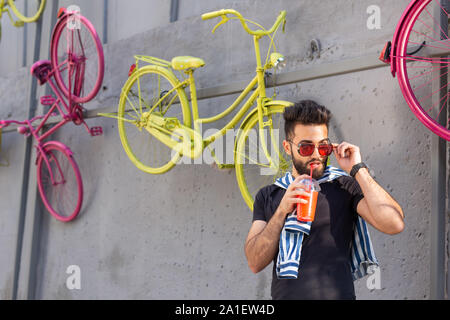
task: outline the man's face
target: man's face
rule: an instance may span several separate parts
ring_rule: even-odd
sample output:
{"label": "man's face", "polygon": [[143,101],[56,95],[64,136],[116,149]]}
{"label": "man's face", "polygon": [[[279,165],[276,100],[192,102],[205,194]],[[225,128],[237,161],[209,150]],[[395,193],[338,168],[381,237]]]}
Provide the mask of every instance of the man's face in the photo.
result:
{"label": "man's face", "polygon": [[[327,142],[328,136],[328,131],[326,125],[307,125],[297,124],[294,131],[294,136],[288,141],[284,139],[283,144],[286,153],[292,157],[294,175],[296,176],[304,174],[310,175],[310,164],[314,163],[319,165],[313,170],[313,178],[318,179],[322,176],[327,164],[328,156],[321,156],[318,151],[317,147],[320,143]],[[298,145],[301,143],[311,143],[315,145],[314,152],[309,156],[301,156],[298,151]]]}

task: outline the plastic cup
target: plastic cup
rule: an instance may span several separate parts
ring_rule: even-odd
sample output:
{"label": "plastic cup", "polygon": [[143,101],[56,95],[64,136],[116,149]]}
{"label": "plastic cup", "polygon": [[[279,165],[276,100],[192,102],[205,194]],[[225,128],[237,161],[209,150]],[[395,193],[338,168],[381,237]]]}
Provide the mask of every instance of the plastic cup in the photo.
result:
{"label": "plastic cup", "polygon": [[309,201],[306,203],[297,203],[297,220],[304,222],[314,222],[317,201],[319,190],[320,192],[320,187],[317,181],[313,179],[302,179],[299,183],[305,186],[305,191],[310,193],[310,197],[304,196],[299,196],[299,198]]}

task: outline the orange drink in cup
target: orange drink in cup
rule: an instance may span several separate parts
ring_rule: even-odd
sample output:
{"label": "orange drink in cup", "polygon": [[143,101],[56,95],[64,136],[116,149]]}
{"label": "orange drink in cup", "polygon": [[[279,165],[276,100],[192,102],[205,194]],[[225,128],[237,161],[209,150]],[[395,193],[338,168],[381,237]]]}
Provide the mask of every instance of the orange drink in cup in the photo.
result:
{"label": "orange drink in cup", "polygon": [[297,203],[297,220],[304,222],[310,222],[314,221],[318,194],[320,190],[320,186],[316,180],[312,178],[312,172],[317,165],[311,164],[311,171],[310,178],[302,179],[299,183],[305,186],[304,190],[310,194],[308,198],[308,196],[299,196],[300,198],[309,201],[306,203]]}
{"label": "orange drink in cup", "polygon": [[310,193],[310,197],[304,196],[299,197],[309,202],[305,203],[297,203],[297,220],[304,222],[310,222],[314,221],[317,201],[318,195],[320,188],[316,180],[312,179],[304,179],[299,182],[306,186],[305,191]]}

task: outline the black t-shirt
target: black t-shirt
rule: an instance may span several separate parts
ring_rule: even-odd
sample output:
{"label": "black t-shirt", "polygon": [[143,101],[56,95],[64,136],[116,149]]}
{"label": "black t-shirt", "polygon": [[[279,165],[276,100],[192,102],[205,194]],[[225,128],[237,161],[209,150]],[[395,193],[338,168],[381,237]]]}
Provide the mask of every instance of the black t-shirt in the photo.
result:
{"label": "black t-shirt", "polygon": [[[315,218],[312,224],[309,236],[305,234],[303,242],[297,279],[278,279],[276,273],[276,264],[278,253],[275,255],[273,267],[273,277],[271,291],[273,300],[286,299],[355,299],[355,292],[349,262],[351,243],[353,237],[355,223],[358,215],[356,209],[359,202],[364,196],[359,185],[355,179],[347,176],[342,176],[332,181],[320,184],[321,190],[318,196]],[[269,185],[258,191],[254,204],[253,221],[260,220],[269,221],[277,209],[286,190],[275,185]]]}

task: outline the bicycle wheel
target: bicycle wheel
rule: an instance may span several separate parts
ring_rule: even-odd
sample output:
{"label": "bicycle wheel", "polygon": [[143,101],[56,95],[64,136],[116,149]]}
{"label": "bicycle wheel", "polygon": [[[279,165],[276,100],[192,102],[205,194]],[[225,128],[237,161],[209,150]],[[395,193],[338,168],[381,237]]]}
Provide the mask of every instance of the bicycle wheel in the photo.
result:
{"label": "bicycle wheel", "polygon": [[273,168],[270,168],[269,161],[265,155],[259,133],[259,129],[258,114],[253,115],[242,129],[237,139],[235,158],[235,165],[237,181],[242,195],[250,210],[253,210],[253,203],[257,192],[263,187],[274,183],[276,179],[285,175],[285,173],[292,170],[292,163],[282,148],[282,144],[284,133],[284,124],[283,113],[286,107],[282,106],[271,106],[268,117],[264,121],[272,120],[272,128],[264,128],[263,135],[269,153],[274,163]]}
{"label": "bicycle wheel", "polygon": [[[93,99],[97,94],[102,84],[104,73],[104,57],[102,45],[99,36],[91,23],[84,17],[80,15],[74,16],[67,15],[60,20],[56,26],[52,37],[51,48],[51,58],[53,70],[55,70],[55,80],[65,96],[69,98],[69,90],[72,100],[76,103],[85,103]],[[79,20],[70,20],[79,18]]]}
{"label": "bicycle wheel", "polygon": [[66,222],[73,220],[78,214],[81,208],[83,197],[83,188],[81,174],[70,150],[62,144],[57,142],[49,142],[43,147],[50,165],[48,165],[41,153],[37,161],[37,179],[38,187],[41,197],[43,203],[50,213],[59,221]]}
{"label": "bicycle wheel", "polygon": [[[45,8],[46,0],[8,0],[8,4],[16,16],[22,21],[26,23],[31,23],[37,21],[40,17]],[[26,8],[26,4],[29,6]],[[20,8],[20,12],[18,8]]]}
{"label": "bicycle wheel", "polygon": [[[397,52],[395,57],[397,65],[398,79],[401,90],[408,104],[415,115],[429,130],[450,142],[450,135],[449,126],[450,118],[445,115],[449,101],[449,85],[448,87],[450,55],[440,57],[438,51],[450,52],[450,41],[448,35],[448,28],[443,29],[440,22],[443,20],[436,15],[436,11],[440,11],[441,16],[445,17],[444,21],[448,22],[448,14],[442,1],[433,0],[419,0],[410,12],[399,37]],[[439,83],[439,85],[433,88],[433,83]]]}
{"label": "bicycle wheel", "polygon": [[[188,127],[192,126],[189,105],[183,88],[174,89],[179,83],[175,76],[165,68],[149,65],[136,70],[129,78],[122,91],[119,104],[118,117],[119,133],[123,147],[131,161],[142,171],[152,174],[161,174],[170,170],[181,158],[181,152],[175,152],[158,138],[146,130],[149,119],[153,114],[161,119],[172,119]],[[170,138],[172,131],[157,128],[158,132]]]}

